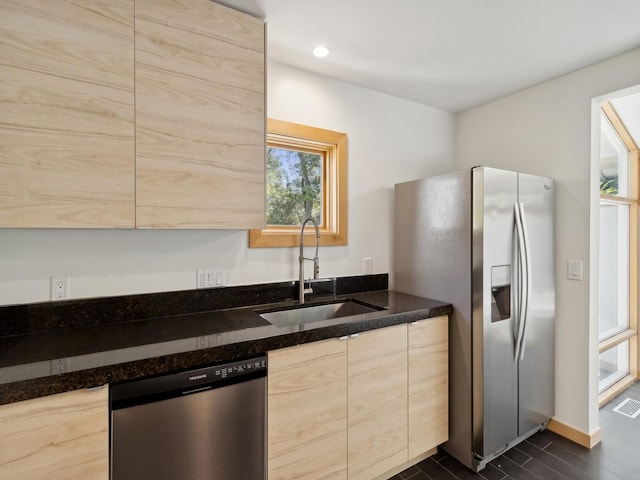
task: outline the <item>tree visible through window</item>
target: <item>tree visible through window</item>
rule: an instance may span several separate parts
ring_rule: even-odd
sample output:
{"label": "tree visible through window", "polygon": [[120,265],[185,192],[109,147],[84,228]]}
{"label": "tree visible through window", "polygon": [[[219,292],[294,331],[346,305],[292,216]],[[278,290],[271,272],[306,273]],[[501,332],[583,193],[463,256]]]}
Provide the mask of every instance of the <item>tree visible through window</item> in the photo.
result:
{"label": "tree visible through window", "polygon": [[288,226],[301,225],[306,218],[313,217],[318,223],[322,225],[322,175],[324,159],[324,155],[297,150],[273,147],[269,147],[267,151],[267,225],[277,225]]}
{"label": "tree visible through window", "polygon": [[266,199],[266,229],[249,231],[249,247],[279,247],[299,245],[301,225],[310,216],[318,222],[320,237],[320,245],[347,245],[347,134],[273,119],[267,119]]}

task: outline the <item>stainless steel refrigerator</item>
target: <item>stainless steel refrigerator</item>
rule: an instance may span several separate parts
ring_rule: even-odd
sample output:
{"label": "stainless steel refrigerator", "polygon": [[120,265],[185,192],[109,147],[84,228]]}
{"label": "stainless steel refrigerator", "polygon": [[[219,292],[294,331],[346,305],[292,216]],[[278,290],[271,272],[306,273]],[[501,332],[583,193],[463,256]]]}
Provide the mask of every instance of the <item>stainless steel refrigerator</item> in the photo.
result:
{"label": "stainless steel refrigerator", "polygon": [[555,292],[554,283],[554,185],[552,179],[484,167],[467,170],[395,185],[393,265],[393,288],[398,291],[450,302],[454,308],[450,323],[450,384],[449,439],[443,446],[444,450],[474,471],[479,471],[491,460],[546,426],[554,411]]}

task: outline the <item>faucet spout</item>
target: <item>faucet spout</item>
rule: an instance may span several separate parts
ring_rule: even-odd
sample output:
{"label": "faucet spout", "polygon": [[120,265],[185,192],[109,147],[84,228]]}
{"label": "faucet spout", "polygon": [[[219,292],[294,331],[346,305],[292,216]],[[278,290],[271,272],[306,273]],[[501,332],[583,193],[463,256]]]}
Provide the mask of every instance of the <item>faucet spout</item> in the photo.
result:
{"label": "faucet spout", "polygon": [[[311,217],[307,217],[304,221],[301,228],[300,239],[299,268],[299,303],[304,305],[304,297],[305,293],[312,293],[312,288],[306,289],[304,287],[304,261],[307,260],[313,261],[314,267],[313,279],[319,279],[319,260],[318,256],[319,242],[320,237],[319,232],[319,228],[316,220]],[[311,258],[304,257],[304,253],[303,249],[304,245],[304,233],[305,227],[308,222],[313,223],[315,230],[315,256]]]}

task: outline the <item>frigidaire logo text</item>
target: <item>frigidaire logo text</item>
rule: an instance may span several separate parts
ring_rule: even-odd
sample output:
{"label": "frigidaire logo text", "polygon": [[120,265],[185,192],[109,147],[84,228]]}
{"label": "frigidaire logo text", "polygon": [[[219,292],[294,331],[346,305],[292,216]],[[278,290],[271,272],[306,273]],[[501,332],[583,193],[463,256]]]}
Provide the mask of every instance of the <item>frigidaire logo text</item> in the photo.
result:
{"label": "frigidaire logo text", "polygon": [[189,377],[189,381],[191,381],[203,379],[207,378],[207,374],[199,374],[201,375],[197,375]]}

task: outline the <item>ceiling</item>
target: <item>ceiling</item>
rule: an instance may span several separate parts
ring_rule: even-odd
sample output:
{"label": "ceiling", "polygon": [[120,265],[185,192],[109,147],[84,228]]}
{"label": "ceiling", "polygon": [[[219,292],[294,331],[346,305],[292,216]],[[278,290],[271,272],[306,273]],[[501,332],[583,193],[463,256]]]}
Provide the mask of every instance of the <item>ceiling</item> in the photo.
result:
{"label": "ceiling", "polygon": [[[297,0],[216,0],[222,3],[266,20],[268,27],[268,59],[450,112],[459,112],[636,48],[640,46],[640,0]],[[326,44],[332,51],[330,56],[319,60],[311,55],[312,48],[320,44]]]}

